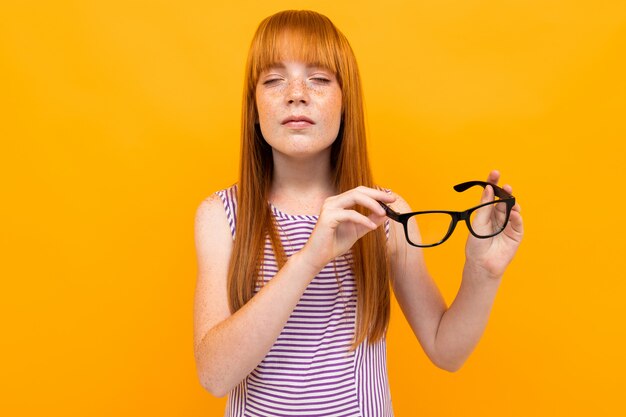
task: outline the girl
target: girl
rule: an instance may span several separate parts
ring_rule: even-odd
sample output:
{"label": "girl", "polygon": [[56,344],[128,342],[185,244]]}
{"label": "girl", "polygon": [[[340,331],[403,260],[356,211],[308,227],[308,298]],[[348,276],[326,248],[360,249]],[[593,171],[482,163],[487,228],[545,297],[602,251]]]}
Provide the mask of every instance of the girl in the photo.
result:
{"label": "girl", "polygon": [[[517,249],[523,235],[519,205],[514,206],[504,232],[487,239],[468,238],[461,289],[449,309],[424,264],[422,249],[408,244],[401,223],[390,222],[380,202],[403,214],[412,210],[400,196],[373,184],[366,151],[363,105],[358,67],[348,42],[327,17],[311,11],[283,11],[263,20],[254,35],[247,61],[243,102],[240,182],[207,198],[198,206],[195,229],[198,269],[194,316],[194,346],[200,384],[217,397],[229,394],[226,416],[289,415],[344,416],[393,416],[387,377],[385,335],[389,319],[390,286],[422,348],[436,366],[452,372],[460,368],[482,336],[501,277]],[[494,188],[486,185],[481,202],[494,201]],[[493,170],[486,181],[496,184],[500,174]]]}

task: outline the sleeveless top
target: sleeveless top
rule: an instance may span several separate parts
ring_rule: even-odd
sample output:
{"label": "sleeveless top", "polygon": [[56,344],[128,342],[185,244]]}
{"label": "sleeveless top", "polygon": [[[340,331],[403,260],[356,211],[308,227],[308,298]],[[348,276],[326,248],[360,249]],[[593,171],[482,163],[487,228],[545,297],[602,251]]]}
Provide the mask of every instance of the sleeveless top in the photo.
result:
{"label": "sleeveless top", "polygon": [[[249,375],[229,393],[224,417],[286,416],[393,417],[393,412],[388,381],[385,337],[371,346],[366,340],[353,351],[348,351],[355,333],[356,308],[357,300],[355,280],[350,265],[351,251],[325,266],[309,284],[277,339],[265,357]],[[282,212],[270,203],[271,211],[277,222],[279,235],[287,257],[301,249],[315,227],[318,217],[313,215],[291,215]],[[224,205],[233,238],[235,238],[237,213],[236,184],[217,192]],[[270,240],[267,236],[260,278],[266,283],[279,271]],[[387,237],[389,232],[388,219],[384,224]],[[255,293],[262,288],[257,286]]]}

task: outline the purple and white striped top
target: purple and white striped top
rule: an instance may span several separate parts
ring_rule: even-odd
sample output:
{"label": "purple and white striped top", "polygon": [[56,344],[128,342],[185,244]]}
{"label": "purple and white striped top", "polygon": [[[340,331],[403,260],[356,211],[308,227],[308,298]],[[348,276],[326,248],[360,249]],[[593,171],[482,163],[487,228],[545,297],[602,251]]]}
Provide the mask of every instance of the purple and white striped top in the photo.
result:
{"label": "purple and white striped top", "polygon": [[[349,263],[351,251],[327,265],[309,284],[273,346],[261,362],[228,396],[225,417],[282,416],[386,417],[393,416],[387,373],[385,338],[373,345],[364,342],[350,353],[349,348],[355,333],[356,305],[357,299],[355,281]],[[271,210],[277,221],[282,244],[288,257],[302,248],[315,227],[318,216],[286,214],[270,204]],[[234,240],[237,219],[236,185],[216,192],[222,199]],[[277,272],[277,263],[268,237],[266,241],[261,274],[264,282],[268,282]],[[385,222],[385,231],[389,234],[389,223]]]}

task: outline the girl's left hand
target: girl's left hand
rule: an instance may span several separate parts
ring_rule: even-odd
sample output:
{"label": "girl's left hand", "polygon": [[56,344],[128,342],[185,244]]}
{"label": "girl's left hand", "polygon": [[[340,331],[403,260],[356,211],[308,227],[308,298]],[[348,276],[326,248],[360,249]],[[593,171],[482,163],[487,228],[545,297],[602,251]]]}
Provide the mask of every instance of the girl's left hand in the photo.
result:
{"label": "girl's left hand", "polygon": [[[497,279],[502,276],[506,268],[513,258],[521,242],[523,235],[523,223],[520,206],[516,203],[512,209],[510,215],[509,220],[503,231],[499,234],[493,237],[484,239],[479,239],[470,234],[466,244],[466,267],[485,273],[491,278]],[[494,199],[494,193],[492,187],[486,186],[483,192],[480,204],[485,203]],[[486,182],[497,184],[501,174],[495,170],[490,172]],[[513,190],[511,186],[507,184],[501,187],[511,195]]]}

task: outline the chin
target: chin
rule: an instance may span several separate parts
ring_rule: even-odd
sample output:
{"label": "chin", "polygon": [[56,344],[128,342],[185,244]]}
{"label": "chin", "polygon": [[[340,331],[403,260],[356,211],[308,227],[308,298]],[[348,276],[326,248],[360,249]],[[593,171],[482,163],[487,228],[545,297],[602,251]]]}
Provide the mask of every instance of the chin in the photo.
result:
{"label": "chin", "polygon": [[313,158],[322,157],[326,157],[330,158],[330,146],[323,148],[297,147],[291,147],[287,149],[278,149],[274,148],[275,157],[277,152],[280,156],[298,160],[305,160]]}

